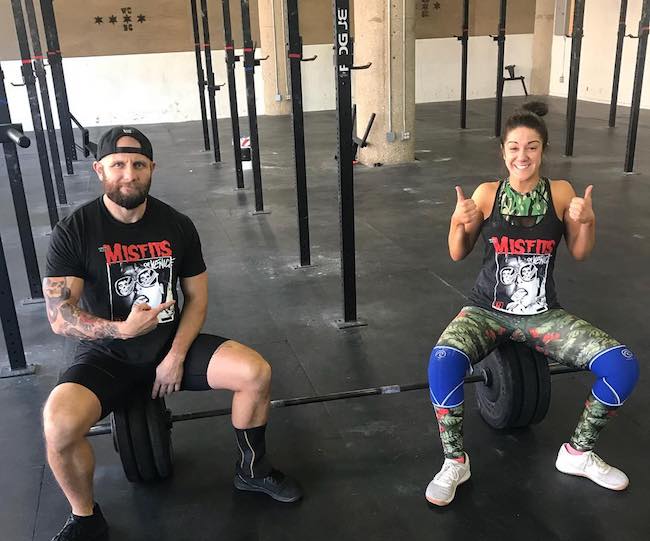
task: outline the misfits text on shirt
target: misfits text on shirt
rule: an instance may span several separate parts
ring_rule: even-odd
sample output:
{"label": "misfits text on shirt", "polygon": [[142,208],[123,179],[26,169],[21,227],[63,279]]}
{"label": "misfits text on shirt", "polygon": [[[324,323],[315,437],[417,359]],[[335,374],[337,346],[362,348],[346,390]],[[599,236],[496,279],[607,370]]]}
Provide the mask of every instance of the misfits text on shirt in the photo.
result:
{"label": "misfits text on shirt", "polygon": [[[153,308],[165,302],[173,300],[173,264],[174,260],[171,243],[167,240],[135,244],[106,244],[100,249],[104,254],[106,260],[112,320],[126,320],[134,304],[147,304]],[[166,323],[174,320],[175,312],[175,304],[161,312],[158,317],[159,323]]]}
{"label": "misfits text on shirt", "polygon": [[510,238],[505,235],[500,238],[493,237],[489,240],[495,250],[496,272],[496,280],[492,305],[495,309],[513,314],[532,315],[548,310],[548,305],[546,297],[546,282],[550,259],[556,244],[555,240]]}

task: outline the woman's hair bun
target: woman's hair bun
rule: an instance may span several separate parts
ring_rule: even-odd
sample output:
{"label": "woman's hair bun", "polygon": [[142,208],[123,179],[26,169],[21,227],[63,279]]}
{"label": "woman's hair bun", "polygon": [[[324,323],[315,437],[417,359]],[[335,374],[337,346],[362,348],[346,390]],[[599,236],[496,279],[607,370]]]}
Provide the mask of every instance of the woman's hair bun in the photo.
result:
{"label": "woman's hair bun", "polygon": [[546,103],[541,101],[530,101],[532,102],[527,102],[523,104],[522,109],[533,113],[541,117],[546,115],[548,112],[548,107]]}

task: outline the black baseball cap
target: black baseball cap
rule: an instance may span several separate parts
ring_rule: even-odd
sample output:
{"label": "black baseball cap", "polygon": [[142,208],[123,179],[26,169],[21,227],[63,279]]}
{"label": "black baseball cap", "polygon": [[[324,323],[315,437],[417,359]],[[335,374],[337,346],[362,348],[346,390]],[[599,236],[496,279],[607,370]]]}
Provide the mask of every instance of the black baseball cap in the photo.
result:
{"label": "black baseball cap", "polygon": [[[97,145],[96,160],[100,160],[106,156],[115,153],[136,153],[144,155],[153,161],[153,152],[151,143],[147,137],[140,131],[134,127],[124,126],[120,126],[109,129],[101,137]],[[117,146],[117,141],[124,136],[132,137],[140,143],[141,147],[125,147]]]}

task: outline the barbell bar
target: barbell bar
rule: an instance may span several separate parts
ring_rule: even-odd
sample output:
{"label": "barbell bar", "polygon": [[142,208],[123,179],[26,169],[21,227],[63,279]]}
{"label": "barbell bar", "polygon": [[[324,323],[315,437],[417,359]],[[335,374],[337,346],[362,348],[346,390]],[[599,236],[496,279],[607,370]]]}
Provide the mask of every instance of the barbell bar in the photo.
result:
{"label": "barbell bar", "polygon": [[[389,385],[337,392],[318,395],[272,400],[269,405],[274,409],[307,404],[318,403],[370,396],[396,394],[410,391],[427,389],[429,386],[428,381],[410,384],[400,385]],[[171,415],[170,419],[171,423],[230,415],[231,407],[209,410],[184,413]],[[491,381],[491,372],[483,368],[479,374],[464,377],[464,384],[482,383],[489,385]],[[584,370],[566,366],[552,361],[549,365],[549,373],[552,375],[579,372]],[[92,436],[111,434],[111,426],[108,422],[92,426],[87,435]]]}

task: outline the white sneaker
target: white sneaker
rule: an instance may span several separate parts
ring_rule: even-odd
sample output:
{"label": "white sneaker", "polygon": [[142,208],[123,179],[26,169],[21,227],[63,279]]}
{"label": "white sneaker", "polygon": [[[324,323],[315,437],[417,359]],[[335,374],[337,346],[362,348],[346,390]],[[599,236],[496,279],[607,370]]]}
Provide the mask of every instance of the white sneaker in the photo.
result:
{"label": "white sneaker", "polygon": [[471,477],[469,456],[465,453],[465,462],[461,463],[454,459],[445,459],[442,468],[428,485],[425,494],[427,500],[431,503],[440,506],[446,506],[454,499],[457,486],[467,481]]}
{"label": "white sneaker", "polygon": [[629,480],[625,473],[620,470],[605,463],[597,454],[592,451],[586,451],[579,455],[574,455],[568,452],[566,448],[567,444],[563,444],[559,450],[555,466],[561,472],[566,474],[580,476],[588,478],[600,486],[613,490],[623,490],[629,485]]}

